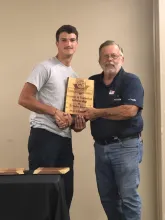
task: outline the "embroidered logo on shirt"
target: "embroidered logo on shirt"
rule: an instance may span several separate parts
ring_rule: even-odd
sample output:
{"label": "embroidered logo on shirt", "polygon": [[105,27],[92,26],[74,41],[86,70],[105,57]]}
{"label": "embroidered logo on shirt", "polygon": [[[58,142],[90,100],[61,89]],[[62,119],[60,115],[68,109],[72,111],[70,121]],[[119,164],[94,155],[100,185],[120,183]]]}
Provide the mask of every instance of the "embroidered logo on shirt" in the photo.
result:
{"label": "embroidered logo on shirt", "polygon": [[130,99],[132,98],[128,99],[128,100],[136,102],[136,99]]}
{"label": "embroidered logo on shirt", "polygon": [[111,95],[113,95],[115,92],[116,91],[110,90],[109,93]]}
{"label": "embroidered logo on shirt", "polygon": [[114,101],[121,101],[121,98],[116,98],[118,99],[114,99]]}

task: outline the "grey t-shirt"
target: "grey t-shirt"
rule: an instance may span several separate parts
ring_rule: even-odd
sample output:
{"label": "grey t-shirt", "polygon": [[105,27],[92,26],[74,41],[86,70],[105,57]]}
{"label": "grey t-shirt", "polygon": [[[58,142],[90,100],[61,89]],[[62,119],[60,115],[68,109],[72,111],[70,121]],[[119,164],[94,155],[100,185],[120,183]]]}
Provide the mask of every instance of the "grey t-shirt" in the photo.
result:
{"label": "grey t-shirt", "polygon": [[[30,76],[28,77],[27,82],[28,82],[36,86],[38,92],[37,92],[36,96],[37,100],[38,100],[43,103],[54,107],[62,111],[64,110],[64,106],[65,94],[66,87],[67,77],[72,77],[76,79],[77,75],[70,66],[68,67],[61,63],[57,58],[54,57],[37,65],[33,70]],[[36,128],[41,128],[57,134],[64,137],[71,137],[71,132],[70,128],[63,129],[63,130],[58,128],[53,117],[49,115],[45,114],[40,114],[33,112],[32,112],[30,116],[30,126]]]}

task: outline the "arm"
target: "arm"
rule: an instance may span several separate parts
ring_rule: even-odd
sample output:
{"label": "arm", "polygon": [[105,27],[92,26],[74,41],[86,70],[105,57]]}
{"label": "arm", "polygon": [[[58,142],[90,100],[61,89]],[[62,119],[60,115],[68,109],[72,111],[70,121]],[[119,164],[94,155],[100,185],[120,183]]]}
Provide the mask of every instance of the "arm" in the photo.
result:
{"label": "arm", "polygon": [[29,83],[25,83],[19,98],[18,104],[30,110],[39,114],[47,114],[55,118],[56,123],[61,125],[61,128],[65,128],[69,126],[71,123],[71,121],[69,119],[68,114],[66,114],[63,112],[52,106],[47,105],[38,101],[36,98],[37,88],[33,84]]}
{"label": "arm", "polygon": [[69,120],[68,114],[65,113],[57,109],[56,107],[50,106],[41,102],[36,99],[36,96],[37,92],[41,90],[45,84],[49,79],[50,75],[49,71],[47,70],[43,64],[38,64],[33,70],[27,81],[24,86],[22,91],[20,95],[18,103],[24,107],[39,114],[47,114],[53,117],[57,124],[58,124],[58,121],[60,121],[60,125],[64,128],[68,126],[70,126],[71,122]]}
{"label": "arm", "polygon": [[130,79],[125,86],[125,88],[123,92],[122,93],[122,100],[119,106],[115,107],[100,109],[90,108],[83,111],[82,110],[82,115],[84,115],[84,117],[88,119],[93,120],[97,118],[104,118],[112,120],[126,120],[135,116],[143,107],[143,103],[144,91],[140,81],[138,77],[132,77],[134,78],[130,78]]}
{"label": "arm", "polygon": [[20,95],[19,99],[18,104],[26,108],[39,114],[47,114],[53,116],[55,115],[57,109],[53,107],[42,103],[37,100],[36,97],[37,90],[36,86],[30,83],[25,83],[25,84]]}
{"label": "arm", "polygon": [[137,113],[139,109],[137,106],[133,105],[121,105],[121,106],[109,108],[101,109],[89,109],[85,112],[87,113],[85,117],[86,118],[90,119],[90,118],[94,119],[98,118],[102,118],[114,120],[126,120],[130,118],[135,116]]}

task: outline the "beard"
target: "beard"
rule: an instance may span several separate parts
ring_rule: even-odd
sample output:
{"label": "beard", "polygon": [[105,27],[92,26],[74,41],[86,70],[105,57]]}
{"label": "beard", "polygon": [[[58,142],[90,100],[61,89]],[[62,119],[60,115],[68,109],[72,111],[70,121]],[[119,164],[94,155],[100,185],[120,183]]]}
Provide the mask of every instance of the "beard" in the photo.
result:
{"label": "beard", "polygon": [[116,69],[114,64],[109,63],[105,64],[105,66],[103,68],[105,72],[113,73],[116,72]]}
{"label": "beard", "polygon": [[111,75],[116,75],[119,71],[121,67],[121,65],[119,65],[112,63],[107,63],[109,62],[105,63],[104,65],[101,65],[102,69],[103,69],[104,73],[113,76]]}

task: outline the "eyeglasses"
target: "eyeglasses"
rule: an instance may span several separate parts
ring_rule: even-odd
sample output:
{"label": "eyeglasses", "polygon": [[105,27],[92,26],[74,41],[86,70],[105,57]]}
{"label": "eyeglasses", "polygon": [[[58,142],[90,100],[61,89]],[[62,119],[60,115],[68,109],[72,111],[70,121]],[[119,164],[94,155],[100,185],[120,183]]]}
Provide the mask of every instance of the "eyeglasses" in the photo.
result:
{"label": "eyeglasses", "polygon": [[109,59],[109,58],[113,60],[115,60],[121,56],[123,55],[112,54],[110,55],[106,54],[105,56],[104,54],[104,59]]}

